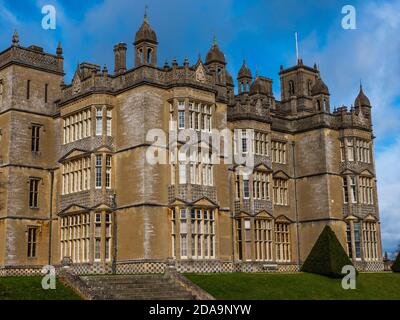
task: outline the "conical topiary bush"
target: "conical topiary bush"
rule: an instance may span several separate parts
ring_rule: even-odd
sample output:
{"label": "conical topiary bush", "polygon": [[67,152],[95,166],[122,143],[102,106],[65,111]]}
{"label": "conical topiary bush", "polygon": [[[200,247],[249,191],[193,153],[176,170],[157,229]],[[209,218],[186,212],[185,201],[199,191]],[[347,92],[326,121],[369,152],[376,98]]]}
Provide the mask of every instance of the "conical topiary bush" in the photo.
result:
{"label": "conical topiary bush", "polygon": [[399,273],[400,271],[400,250],[395,261],[391,267],[392,271],[395,272]]}
{"label": "conical topiary bush", "polygon": [[340,243],[332,229],[327,225],[323,230],[303,265],[302,266],[301,271],[310,273],[314,273],[334,278],[341,278],[345,275],[341,273],[344,265],[353,265],[347,254]]}

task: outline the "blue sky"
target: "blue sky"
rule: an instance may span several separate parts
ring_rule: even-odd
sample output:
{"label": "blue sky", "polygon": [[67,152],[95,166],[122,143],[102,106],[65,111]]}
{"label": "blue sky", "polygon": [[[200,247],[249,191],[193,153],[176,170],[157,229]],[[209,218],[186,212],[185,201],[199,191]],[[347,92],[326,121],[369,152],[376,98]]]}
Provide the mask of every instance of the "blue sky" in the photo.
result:
{"label": "blue sky", "polygon": [[[18,29],[22,46],[36,44],[44,47],[46,51],[55,53],[58,41],[62,42],[65,56],[66,80],[70,80],[78,63],[86,61],[108,66],[109,70],[113,70],[113,45],[121,41],[128,43],[128,65],[133,66],[133,38],[143,19],[144,8],[147,3],[150,22],[158,36],[159,44],[158,60],[160,65],[175,58],[181,64],[186,56],[194,64],[199,53],[205,57],[215,34],[219,47],[225,52],[229,71],[235,78],[244,57],[254,74],[257,68],[260,74],[274,79],[274,94],[279,100],[279,68],[281,64],[287,67],[295,63],[294,31],[299,33],[300,54],[307,65],[319,64],[323,79],[330,88],[332,106],[351,105],[356,97],[361,79],[365,90],[373,105],[373,116],[375,135],[376,160],[383,242],[385,250],[392,251],[400,241],[400,212],[397,200],[400,195],[400,172],[396,169],[400,156],[400,41],[400,0],[351,1],[331,0],[317,1],[277,0],[265,1],[203,0],[199,1],[171,0],[102,0],[84,1],[42,0],[22,1],[0,0],[0,27],[3,32],[0,41],[0,49],[10,46],[12,31]],[[41,26],[41,7],[47,4],[53,4],[57,10],[57,29],[45,31]],[[341,28],[342,6],[350,4],[356,8],[357,30],[345,30]]]}

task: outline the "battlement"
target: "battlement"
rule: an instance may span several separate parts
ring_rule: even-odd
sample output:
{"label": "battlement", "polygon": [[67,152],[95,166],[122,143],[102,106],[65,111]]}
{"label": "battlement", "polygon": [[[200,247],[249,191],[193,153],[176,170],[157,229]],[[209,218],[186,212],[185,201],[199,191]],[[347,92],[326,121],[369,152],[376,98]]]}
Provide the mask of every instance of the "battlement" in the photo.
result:
{"label": "battlement", "polygon": [[38,69],[45,71],[59,74],[63,76],[63,57],[60,55],[55,55],[44,52],[43,48],[35,46],[31,46],[27,48],[15,45],[10,47],[4,51],[0,53],[0,69],[1,69],[13,64],[17,64]]}

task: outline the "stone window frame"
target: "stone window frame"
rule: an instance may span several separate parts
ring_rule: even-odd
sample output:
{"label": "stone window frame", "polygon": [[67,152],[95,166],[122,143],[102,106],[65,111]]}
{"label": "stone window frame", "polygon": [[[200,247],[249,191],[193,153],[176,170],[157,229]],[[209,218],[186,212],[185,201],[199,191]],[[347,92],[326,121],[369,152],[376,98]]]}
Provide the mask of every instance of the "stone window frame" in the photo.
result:
{"label": "stone window frame", "polygon": [[[171,219],[171,244],[172,256],[184,260],[197,260],[206,261],[215,260],[217,257],[217,210],[213,207],[192,205],[194,206],[180,206],[170,209]],[[207,251],[205,248],[207,244]]]}
{"label": "stone window frame", "polygon": [[[285,221],[286,222],[280,221],[275,221],[274,226],[275,242],[274,240],[275,246],[275,261],[279,263],[288,263],[292,261],[292,257],[291,248],[292,244],[291,237],[290,223]],[[280,256],[283,255],[283,257]]]}
{"label": "stone window frame", "polygon": [[31,131],[31,152],[34,153],[39,153],[40,151],[40,133],[41,129],[44,133],[44,125],[40,123],[38,123],[32,122],[29,128]]}
{"label": "stone window frame", "polygon": [[[272,194],[273,204],[279,206],[289,206],[289,179],[284,178],[280,177],[273,177],[272,186],[273,192]],[[283,197],[283,202],[282,200]]]}
{"label": "stone window frame", "polygon": [[[27,258],[30,259],[37,259],[38,255],[37,253],[38,245],[38,234],[40,231],[40,226],[38,225],[28,225],[26,231],[27,236],[26,240],[27,246]],[[30,237],[34,235],[33,239]]]}
{"label": "stone window frame", "polygon": [[[28,195],[29,203],[28,201],[29,207],[30,209],[34,209],[35,210],[39,209],[39,192],[40,194],[39,188],[40,184],[43,184],[43,179],[40,177],[29,177],[27,182],[29,187],[29,191]],[[36,188],[34,183],[32,182],[36,182]]]}

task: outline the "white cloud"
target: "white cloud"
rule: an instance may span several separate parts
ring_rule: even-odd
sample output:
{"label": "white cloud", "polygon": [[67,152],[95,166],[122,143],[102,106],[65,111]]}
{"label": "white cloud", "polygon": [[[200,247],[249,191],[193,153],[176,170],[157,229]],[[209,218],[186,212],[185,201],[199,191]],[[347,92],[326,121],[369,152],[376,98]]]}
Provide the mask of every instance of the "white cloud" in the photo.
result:
{"label": "white cloud", "polygon": [[378,183],[379,203],[382,222],[382,236],[384,240],[384,246],[393,250],[400,242],[400,208],[399,204],[400,190],[400,172],[397,168],[400,157],[400,139],[398,139],[395,145],[391,145],[378,154],[376,160]]}
{"label": "white cloud", "polygon": [[[306,57],[318,61],[321,67],[322,76],[330,88],[333,103],[337,106],[343,104],[349,106],[353,103],[358,91],[359,79],[362,79],[364,90],[369,97],[373,106],[373,113],[374,133],[377,137],[376,142],[376,161],[380,210],[382,225],[382,233],[384,248],[392,251],[400,241],[400,213],[398,201],[400,194],[400,171],[396,170],[400,155],[400,141],[399,136],[400,130],[400,107],[399,103],[400,63],[399,55],[400,43],[398,39],[400,24],[400,0],[383,3],[378,1],[363,2],[356,7],[357,13],[357,30],[345,30],[340,28],[340,9],[338,15],[337,25],[332,26],[325,45],[322,49],[318,49],[316,30],[303,41],[302,46]],[[395,143],[390,143],[394,139]]]}
{"label": "white cloud", "polygon": [[0,1],[0,15],[2,23],[3,24],[11,25],[15,27],[15,26],[19,24],[19,22],[16,16],[10,11],[5,6],[3,1]]}

